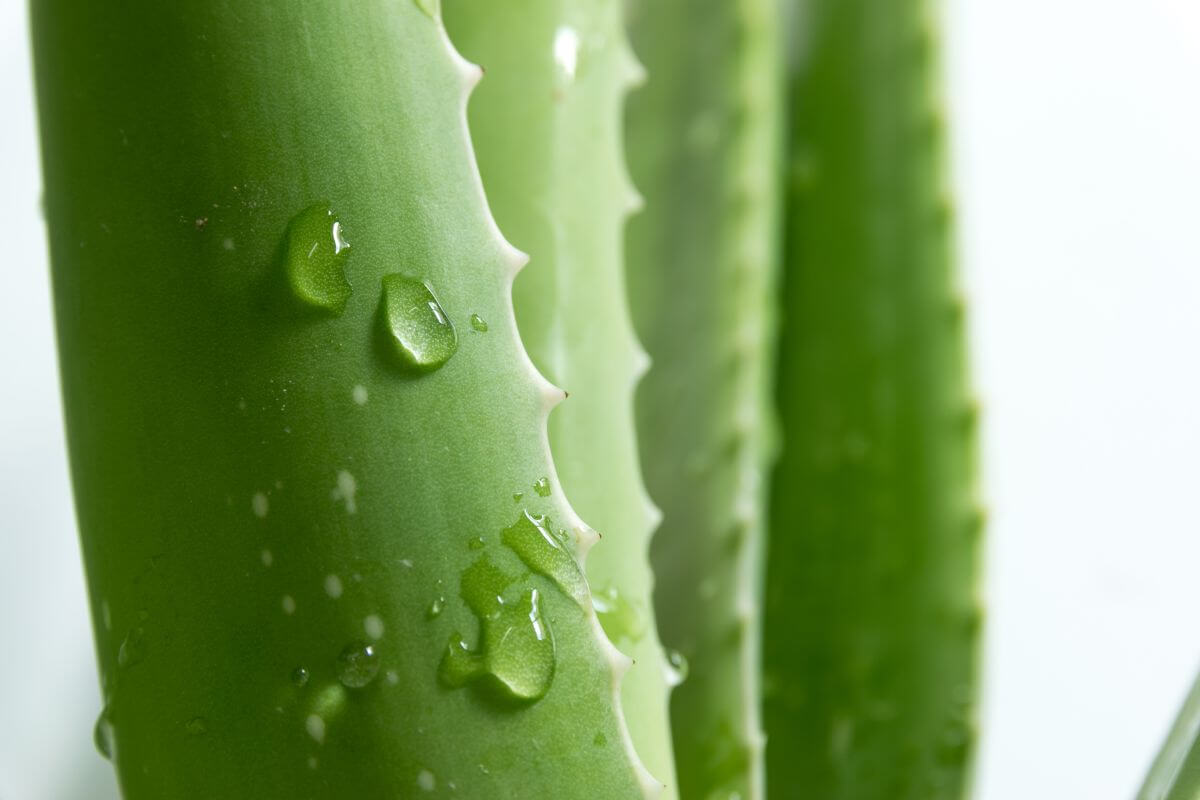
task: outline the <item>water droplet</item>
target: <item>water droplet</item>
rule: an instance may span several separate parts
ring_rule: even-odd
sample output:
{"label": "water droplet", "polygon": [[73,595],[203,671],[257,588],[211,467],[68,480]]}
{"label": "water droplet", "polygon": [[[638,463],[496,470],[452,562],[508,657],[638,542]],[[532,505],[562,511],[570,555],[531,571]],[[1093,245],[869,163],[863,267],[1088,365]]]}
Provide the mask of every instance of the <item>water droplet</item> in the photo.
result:
{"label": "water droplet", "polygon": [[109,707],[106,705],[98,717],[93,732],[93,738],[96,749],[104,758],[112,760],[116,752],[115,728],[113,724]]}
{"label": "water droplet", "polygon": [[574,556],[565,549],[562,542],[551,532],[552,526],[548,517],[535,517],[525,510],[513,526],[502,530],[501,537],[503,543],[515,552],[530,569],[554,581],[562,591],[582,605],[587,603],[588,589],[580,567]]}
{"label": "water droplet", "polygon": [[121,644],[118,653],[118,665],[123,669],[137,664],[145,658],[145,630],[139,626],[129,630]]}
{"label": "water droplet", "polygon": [[541,477],[534,483],[533,487],[536,493],[541,497],[548,497],[551,493],[551,488],[549,480],[547,477]]}
{"label": "water droplet", "polygon": [[512,496],[514,501],[519,503],[524,496],[524,492],[515,492]]}
{"label": "water droplet", "polygon": [[184,726],[187,733],[192,736],[200,736],[205,735],[208,731],[208,724],[206,719],[200,715],[187,721]]}
{"label": "water droplet", "polygon": [[319,759],[315,756],[309,756],[306,761],[308,768],[314,770],[319,766]]}
{"label": "water droplet", "polygon": [[428,17],[436,21],[440,13],[440,0],[415,0],[415,5]]}
{"label": "water droplet", "polygon": [[309,680],[309,672],[305,667],[299,666],[294,669],[290,676],[290,680],[296,687],[301,688],[305,686]]}
{"label": "water droplet", "polygon": [[354,402],[358,405],[365,405],[368,401],[368,391],[364,385],[355,385],[352,390],[352,397]]}
{"label": "water droplet", "polygon": [[679,686],[687,677],[689,668],[688,660],[677,650],[669,649],[665,651],[666,659],[666,681],[669,687]]}
{"label": "water droplet", "polygon": [[294,613],[296,609],[296,604],[294,598],[290,595],[284,595],[281,599],[281,608],[285,614],[290,615]]}
{"label": "water droplet", "polygon": [[254,515],[260,518],[265,518],[269,510],[269,501],[267,495],[261,491],[255,493],[252,497],[251,505]]}
{"label": "water droplet", "polygon": [[273,565],[273,553],[268,549],[263,549],[260,555],[261,561],[265,568]]}
{"label": "water droplet", "polygon": [[322,310],[338,315],[342,313],[351,294],[351,287],[346,277],[345,266],[350,247],[343,239],[340,221],[326,205],[314,205],[300,212],[289,222],[286,249],[286,278],[293,295],[302,305],[315,310]]}
{"label": "water droplet", "polygon": [[435,371],[446,363],[457,351],[458,341],[453,325],[428,285],[418,280],[399,274],[389,274],[384,277],[380,308],[384,347],[396,364],[405,370],[424,373]]}
{"label": "water droplet", "polygon": [[553,638],[547,622],[541,615],[539,590],[527,589],[515,603],[507,603],[495,591],[496,581],[502,574],[484,558],[467,570],[477,570],[476,574],[463,577],[463,597],[480,618],[480,645],[474,652],[458,634],[451,637],[439,668],[439,679],[452,689],[476,682],[495,699],[506,702],[529,703],[542,698],[550,687],[556,664]]}
{"label": "water droplet", "polygon": [[383,636],[384,630],[384,624],[382,620],[378,615],[372,614],[365,618],[363,623],[364,631],[368,637],[374,640],[378,640]]}
{"label": "water droplet", "polygon": [[468,540],[468,548],[473,551],[483,549],[486,544],[482,536],[476,536]]}
{"label": "water droplet", "polygon": [[306,730],[312,739],[319,744],[324,743],[326,728],[324,719],[316,714],[311,714],[306,717],[305,724]]}
{"label": "water droplet", "polygon": [[106,600],[101,602],[101,615],[103,624],[106,630],[111,631],[112,625],[111,608]]}
{"label": "water droplet", "polygon": [[329,574],[324,581],[324,587],[328,596],[334,599],[340,598],[343,592],[343,586],[339,577],[335,574]]}
{"label": "water droplet", "polygon": [[424,791],[430,792],[435,790],[436,786],[436,779],[433,773],[427,769],[423,769],[418,773],[417,780],[418,786]]}
{"label": "water droplet", "polygon": [[603,628],[610,639],[616,642],[626,639],[633,643],[639,641],[645,633],[645,623],[637,607],[618,591],[616,587],[610,584],[604,589],[593,593],[592,597],[593,605]]}
{"label": "water droplet", "polygon": [[379,658],[374,645],[364,643],[360,641],[354,641],[345,646],[338,657],[336,666],[338,676],[341,683],[349,688],[362,688],[371,683],[377,675],[380,668]]}
{"label": "water droplet", "polygon": [[444,609],[445,599],[443,596],[437,596],[431,603],[426,612],[427,619],[433,619],[440,615]]}
{"label": "water droplet", "polygon": [[478,332],[488,332],[488,324],[477,314],[473,313],[469,319],[471,325],[474,330]]}

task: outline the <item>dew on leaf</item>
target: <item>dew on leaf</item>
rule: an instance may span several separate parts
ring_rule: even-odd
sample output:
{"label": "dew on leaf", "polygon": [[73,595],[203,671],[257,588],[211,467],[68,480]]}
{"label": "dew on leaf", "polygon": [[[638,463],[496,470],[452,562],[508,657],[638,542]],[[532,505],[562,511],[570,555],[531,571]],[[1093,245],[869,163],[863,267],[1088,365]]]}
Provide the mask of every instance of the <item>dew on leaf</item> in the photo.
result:
{"label": "dew on leaf", "polygon": [[288,226],[285,258],[287,283],[294,297],[305,307],[338,315],[342,313],[351,294],[351,288],[345,273],[345,265],[351,247],[343,238],[340,222],[327,205],[319,204],[308,207],[293,217]]}
{"label": "dew on leaf", "polygon": [[605,632],[612,641],[619,643],[623,638],[632,642],[640,641],[645,632],[646,624],[638,608],[611,584],[600,590],[592,593],[592,601],[598,617]]}
{"label": "dew on leaf", "polygon": [[549,480],[547,477],[541,477],[534,483],[533,487],[536,493],[541,497],[548,497],[551,493],[551,488]]}
{"label": "dew on leaf", "polygon": [[137,664],[145,658],[145,630],[139,626],[129,630],[121,644],[118,653],[118,666],[122,668],[130,667]]}
{"label": "dew on leaf", "polygon": [[305,667],[299,666],[294,669],[290,676],[290,680],[296,687],[301,688],[305,686],[309,680],[309,672]]}
{"label": "dew on leaf", "polygon": [[353,641],[346,645],[338,656],[336,666],[338,677],[341,683],[349,688],[363,688],[372,682],[378,673],[380,666],[378,653],[373,645],[364,643],[360,641]]}
{"label": "dew on leaf", "polygon": [[478,332],[488,332],[488,324],[476,313],[472,313],[469,319],[472,328]]}
{"label": "dew on leaf", "polygon": [[98,717],[93,730],[93,738],[96,749],[103,757],[110,760],[114,759],[116,748],[115,729],[109,707],[106,705]]}
{"label": "dew on leaf", "polygon": [[456,352],[458,343],[454,326],[427,284],[413,278],[399,274],[384,275],[379,315],[384,349],[393,363],[404,371],[423,373],[435,371],[445,364]]}
{"label": "dew on leaf", "polygon": [[[464,596],[469,605],[485,597],[492,597],[480,616],[480,639],[478,647],[473,651],[458,633],[451,637],[439,668],[439,678],[445,686],[456,688],[475,683],[496,700],[512,703],[534,702],[544,696],[551,684],[556,664],[554,642],[548,623],[542,616],[540,595],[537,589],[526,589],[514,603],[507,603],[488,587],[478,587],[479,595]],[[494,578],[494,573],[479,579],[486,583]]]}
{"label": "dew on leaf", "polygon": [[548,516],[536,517],[525,511],[512,526],[504,529],[501,534],[501,541],[516,553],[521,560],[533,571],[554,581],[562,591],[582,605],[587,603],[588,589],[580,567],[574,556],[552,532],[552,526]]}
{"label": "dew on leaf", "polygon": [[186,722],[184,726],[187,733],[192,736],[200,736],[205,735],[208,731],[208,722],[203,716],[198,716],[190,719]]}

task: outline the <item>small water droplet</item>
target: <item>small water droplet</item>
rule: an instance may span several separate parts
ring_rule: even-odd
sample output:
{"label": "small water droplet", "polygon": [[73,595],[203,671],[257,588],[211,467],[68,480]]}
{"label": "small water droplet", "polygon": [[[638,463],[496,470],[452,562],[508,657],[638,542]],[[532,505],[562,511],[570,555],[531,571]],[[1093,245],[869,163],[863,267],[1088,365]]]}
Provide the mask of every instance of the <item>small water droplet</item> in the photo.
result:
{"label": "small water droplet", "polygon": [[666,659],[666,681],[669,687],[679,686],[687,677],[689,669],[689,665],[687,659],[677,650],[669,649],[665,651]]}
{"label": "small water droplet", "polygon": [[329,574],[324,581],[324,587],[328,596],[334,599],[340,598],[343,592],[343,586],[339,577],[335,574]]}
{"label": "small water droplet", "polygon": [[624,639],[634,642],[640,641],[645,632],[645,623],[637,607],[618,591],[616,587],[610,584],[602,590],[593,592],[592,601],[598,617],[605,632],[611,640],[618,643]]}
{"label": "small water droplet", "polygon": [[374,640],[378,640],[383,636],[384,630],[384,624],[382,620],[378,615],[372,614],[365,618],[363,623],[364,631],[368,637]]}
{"label": "small water droplet", "polygon": [[315,756],[309,756],[306,761],[308,768],[313,770],[317,769],[319,765],[319,759]]}
{"label": "small water droplet", "polygon": [[458,344],[457,335],[453,325],[428,285],[420,281],[401,274],[390,274],[383,277],[380,316],[384,348],[395,363],[404,370],[422,373],[432,372],[444,365],[456,352]]}
{"label": "small water droplet", "polygon": [[522,492],[515,492],[512,496],[514,501],[519,503],[522,499],[525,493]]}
{"label": "small water droplet", "polygon": [[267,495],[261,491],[255,493],[252,497],[251,505],[254,515],[260,518],[265,518],[269,510],[269,501]]}
{"label": "small water droplet", "polygon": [[580,567],[574,556],[565,549],[563,543],[551,532],[552,524],[548,517],[535,517],[525,510],[513,525],[503,530],[501,534],[502,542],[516,553],[530,569],[554,581],[562,591],[582,605],[587,603],[588,589]]}
{"label": "small water droplet", "polygon": [[286,277],[293,296],[304,306],[338,315],[342,313],[351,294],[351,287],[346,277],[345,265],[351,246],[343,239],[340,221],[326,205],[318,204],[303,210],[290,221],[287,233],[286,256]]}
{"label": "small water droplet", "polygon": [[106,705],[101,712],[96,721],[93,733],[93,738],[96,749],[105,759],[112,760],[116,752],[115,728],[113,724],[109,707]]}
{"label": "small water droplet", "polygon": [[378,654],[374,646],[360,641],[353,641],[344,647],[338,657],[336,666],[339,679],[341,683],[349,688],[363,688],[372,682],[378,673],[380,666]]}
{"label": "small water droplet", "polygon": [[439,616],[444,609],[445,599],[443,596],[437,596],[431,603],[426,612],[427,619],[433,619]]}
{"label": "small water droplet", "polygon": [[129,630],[121,644],[118,653],[118,665],[123,669],[137,664],[145,658],[145,630],[139,626]]}
{"label": "small water droplet", "polygon": [[305,724],[306,730],[312,739],[319,744],[324,743],[326,728],[324,719],[320,716],[316,714],[311,714],[306,717]]}
{"label": "small water droplet", "polygon": [[548,497],[551,493],[551,486],[548,478],[546,477],[539,478],[534,484],[533,488],[538,495],[542,497]]}
{"label": "small water droplet", "polygon": [[296,604],[294,598],[290,595],[284,595],[281,599],[281,608],[285,614],[290,615],[294,613],[296,609]]}
{"label": "small water droplet", "polygon": [[297,666],[292,672],[290,676],[290,680],[296,687],[301,688],[305,686],[309,680],[309,672],[304,666]]}
{"label": "small water droplet", "polygon": [[260,555],[262,564],[266,567],[271,567],[273,563],[273,553],[268,549],[263,549]]}
{"label": "small water droplet", "polygon": [[358,405],[365,405],[368,401],[368,391],[364,385],[355,385],[352,390],[352,397],[354,402]]}
{"label": "small water droplet", "polygon": [[440,0],[414,0],[417,7],[428,17],[436,21],[440,13]]}
{"label": "small water droplet", "polygon": [[427,769],[423,769],[418,773],[417,780],[418,786],[423,790],[429,792],[434,791],[436,787],[436,779],[433,773]]}
{"label": "small water droplet", "polygon": [[101,602],[101,615],[103,624],[106,630],[111,631],[112,625],[111,608],[106,600]]}
{"label": "small water droplet", "polygon": [[469,319],[471,325],[474,330],[478,332],[488,332],[488,324],[477,314],[473,312]]}
{"label": "small water droplet", "polygon": [[398,673],[390,669],[385,676],[386,680],[389,684],[396,685],[399,681],[399,677]]}
{"label": "small water droplet", "polygon": [[476,536],[468,540],[468,548],[473,551],[483,549],[485,546],[485,542],[482,536]]}
{"label": "small water droplet", "polygon": [[206,719],[200,715],[192,718],[185,723],[185,729],[188,734],[192,736],[200,736],[205,735],[208,731],[208,724]]}

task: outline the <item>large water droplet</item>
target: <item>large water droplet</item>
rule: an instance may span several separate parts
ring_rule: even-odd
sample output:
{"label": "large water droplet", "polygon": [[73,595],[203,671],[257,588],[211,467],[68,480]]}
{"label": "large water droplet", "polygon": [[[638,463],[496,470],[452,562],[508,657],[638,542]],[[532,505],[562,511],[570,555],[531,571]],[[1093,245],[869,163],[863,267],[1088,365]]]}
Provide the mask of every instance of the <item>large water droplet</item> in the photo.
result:
{"label": "large water droplet", "polygon": [[374,646],[360,641],[352,641],[342,650],[338,657],[336,666],[339,679],[343,685],[349,688],[362,688],[371,683],[379,672],[380,666],[378,654]]}
{"label": "large water droplet", "polygon": [[514,551],[530,569],[553,580],[562,591],[582,605],[586,603],[588,596],[588,589],[580,567],[574,556],[565,549],[562,542],[551,532],[552,526],[548,517],[535,517],[525,510],[513,526],[503,530],[501,536],[503,543]]}
{"label": "large water droplet", "polygon": [[637,607],[618,591],[615,586],[609,585],[604,589],[593,593],[592,597],[593,605],[603,628],[610,639],[617,643],[624,639],[634,642],[640,641],[645,632],[645,622]]}
{"label": "large water droplet", "polygon": [[113,724],[109,707],[106,705],[98,717],[93,732],[94,743],[97,750],[104,758],[111,760],[115,757],[116,748],[115,729]]}
{"label": "large water droplet", "polygon": [[[538,589],[527,589],[515,603],[506,603],[500,595],[492,594],[491,582],[499,571],[482,559],[474,566],[487,565],[478,576],[477,591],[467,589],[464,576],[464,597],[481,618],[480,646],[473,651],[458,634],[451,638],[439,669],[439,679],[453,689],[475,682],[497,700],[520,703],[534,702],[544,696],[551,684],[556,664],[553,638],[548,623],[542,616]],[[483,600],[482,613],[474,605]]]}
{"label": "large water droplet", "polygon": [[383,346],[394,362],[404,370],[423,373],[435,371],[447,362],[457,350],[458,342],[454,327],[428,285],[418,280],[399,274],[389,274],[384,277],[380,308]]}
{"label": "large water droplet", "polygon": [[294,297],[303,305],[311,309],[324,311],[337,315],[342,313],[351,294],[351,287],[345,275],[345,263],[351,247],[343,238],[340,223],[332,211],[323,203],[305,208],[291,220],[288,227],[285,259],[288,285]]}
{"label": "large water droplet", "polygon": [[129,630],[121,644],[118,653],[118,665],[123,669],[137,664],[145,658],[145,630],[139,626]]}

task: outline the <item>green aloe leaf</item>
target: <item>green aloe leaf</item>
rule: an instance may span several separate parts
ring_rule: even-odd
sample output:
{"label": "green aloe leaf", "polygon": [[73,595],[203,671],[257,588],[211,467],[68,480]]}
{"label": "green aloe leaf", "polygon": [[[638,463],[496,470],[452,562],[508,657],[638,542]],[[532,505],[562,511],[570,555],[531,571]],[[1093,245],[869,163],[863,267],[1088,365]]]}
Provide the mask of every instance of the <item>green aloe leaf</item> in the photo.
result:
{"label": "green aloe leaf", "polygon": [[772,452],[769,409],[780,158],[781,53],[779,13],[774,0],[660,0],[634,4],[631,25],[634,47],[649,71],[646,85],[631,96],[627,123],[632,175],[646,196],[646,211],[630,222],[628,276],[636,326],[654,363],[637,394],[638,427],[648,488],[665,513],[651,549],[657,582],[655,602],[662,637],[688,676],[672,693],[671,713],[681,794],[686,798],[763,797],[762,736],[759,716],[760,562],[767,468]]}
{"label": "green aloe leaf", "polygon": [[606,633],[633,662],[622,680],[621,701],[636,751],[670,797],[676,796],[667,711],[667,671],[653,620],[647,544],[657,517],[640,480],[631,393],[647,362],[628,318],[622,249],[625,217],[640,202],[627,177],[622,150],[621,121],[625,94],[642,73],[628,49],[618,0],[448,0],[443,7],[454,43],[486,69],[487,77],[470,102],[470,122],[486,190],[502,231],[532,259],[515,283],[515,309],[522,336],[537,366],[570,396],[550,417],[550,441],[562,485],[524,486],[523,491],[558,495],[564,490],[579,514],[603,536],[587,556],[587,573]]}
{"label": "green aloe leaf", "polygon": [[[98,745],[112,757],[128,798],[258,798],[415,796],[596,798],[641,796],[646,777],[629,750],[615,698],[620,657],[602,635],[574,557],[574,541],[590,536],[557,487],[546,441],[546,411],[559,395],[535,371],[521,346],[511,310],[510,284],[522,258],[501,239],[486,208],[463,122],[467,93],[479,74],[451,51],[431,2],[87,2],[35,0],[32,11],[57,321],[72,469],[106,705],[97,727]],[[546,497],[528,490],[543,480],[556,489]]]}
{"label": "green aloe leaf", "polygon": [[764,625],[764,684],[768,788],[784,797],[802,786],[811,797],[853,800],[963,797],[974,744],[974,694],[981,612],[976,594],[976,567],[982,522],[973,491],[976,411],[965,390],[962,305],[955,292],[943,164],[943,130],[935,84],[935,46],[926,4],[918,0],[807,0],[801,3],[793,84],[779,398],[784,448],[774,477]]}
{"label": "green aloe leaf", "polygon": [[1200,797],[1200,678],[1193,685],[1146,777],[1135,800],[1195,800]]}

